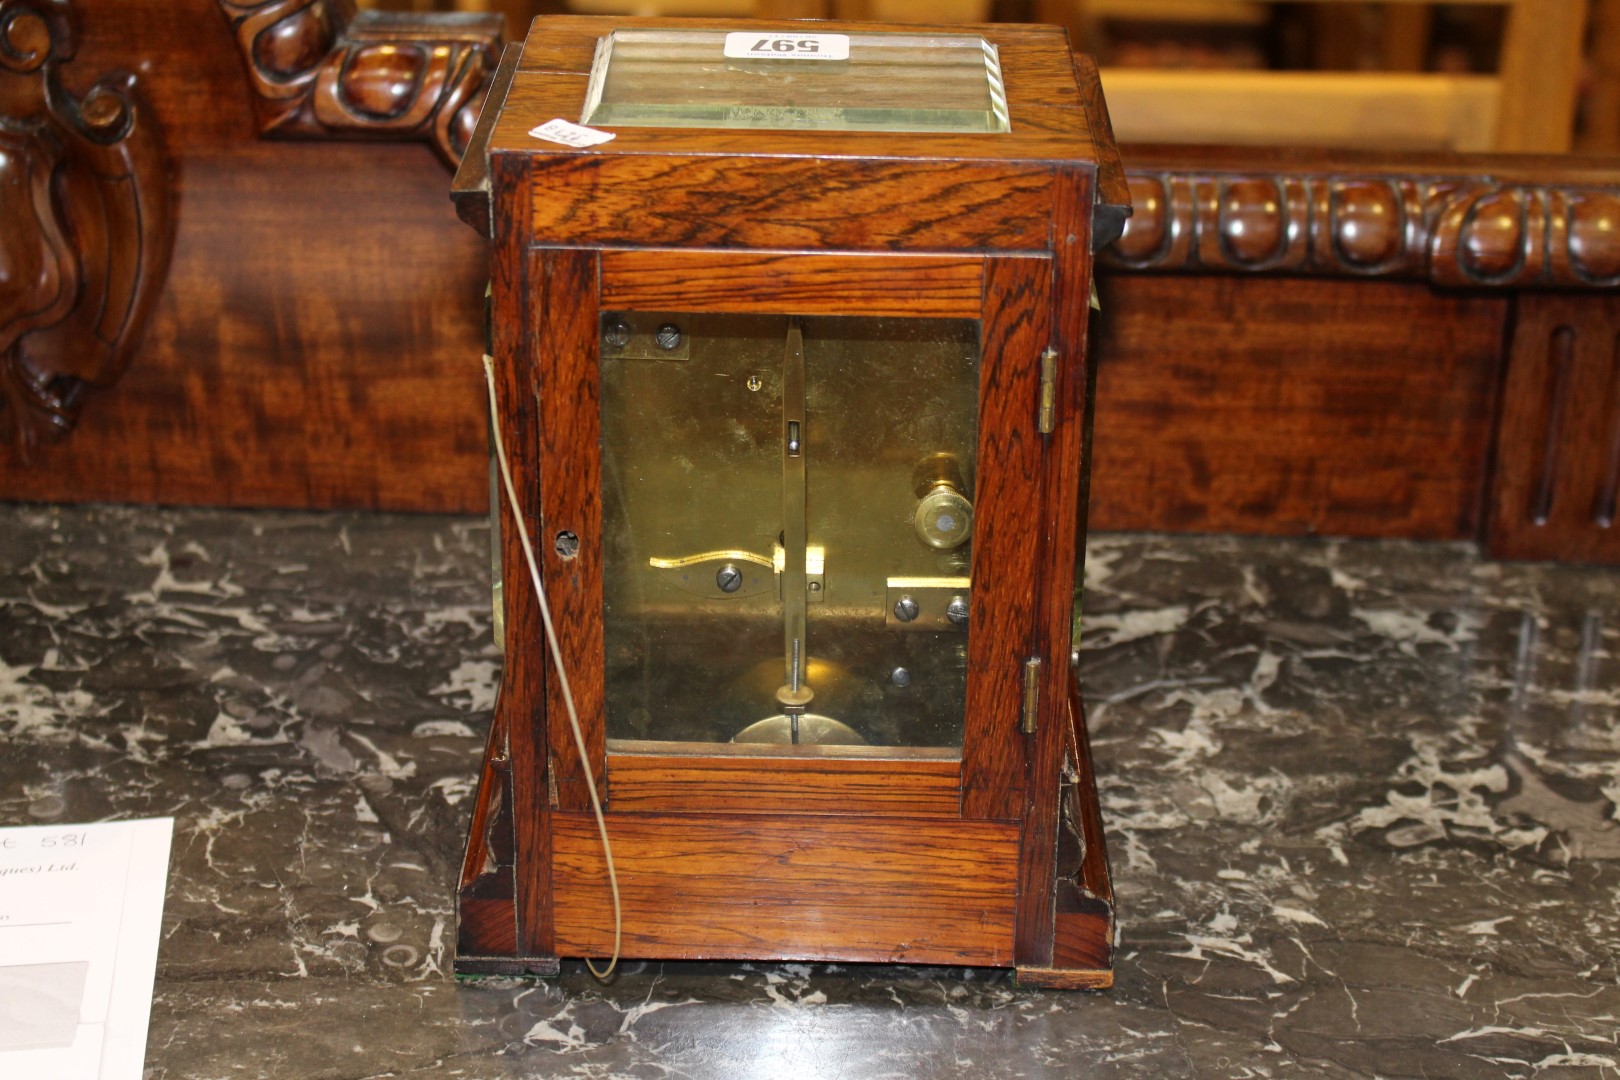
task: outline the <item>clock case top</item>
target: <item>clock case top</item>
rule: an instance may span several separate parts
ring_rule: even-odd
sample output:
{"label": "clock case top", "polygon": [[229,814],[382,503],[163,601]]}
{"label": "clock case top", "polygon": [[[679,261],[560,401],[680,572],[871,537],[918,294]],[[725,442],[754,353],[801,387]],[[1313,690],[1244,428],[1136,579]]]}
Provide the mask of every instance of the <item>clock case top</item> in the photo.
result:
{"label": "clock case top", "polygon": [[[999,48],[1013,131],[985,134],[618,128],[613,142],[575,150],[527,134],[548,119],[580,117],[597,40],[615,27],[739,29],[735,21],[540,17],[521,51],[508,50],[452,194],[461,216],[492,237],[492,351],[504,438],[581,709],[590,771],[606,783],[609,826],[625,895],[625,955],[635,957],[904,961],[1012,967],[1041,985],[1096,986],[1111,982],[1112,900],[1080,705],[1068,664],[1078,555],[1083,551],[1091,373],[1085,350],[1093,249],[1121,229],[1129,204],[1092,63],[1071,56],[1062,30],[1027,26],[894,27],[908,32],[979,33]],[[973,608],[967,728],[959,760],[609,754],[602,726],[601,502],[590,480],[601,472],[597,313],[608,310],[978,318],[983,348]],[[474,811],[460,891],[457,972],[548,972],[561,956],[605,955],[613,939],[605,876],[556,681],[550,677],[510,507],[501,506],[507,663]],[[747,22],[749,31],[867,32],[888,26]],[[1020,730],[1029,658],[1040,657],[1037,718]],[[578,533],[578,555],[559,560],[548,539],[560,527]],[[1050,393],[1053,422],[1037,431],[1037,406]],[[1043,349],[1056,359],[1043,383]],[[1063,780],[1067,758],[1080,780]]]}
{"label": "clock case top", "polygon": [[[997,47],[1013,129],[1005,133],[963,133],[635,127],[613,128],[615,140],[583,150],[546,142],[528,133],[550,119],[580,119],[598,39],[614,28],[854,33],[873,31],[873,24],[572,16],[537,17],[523,46],[508,46],[452,193],[460,217],[484,234],[493,236],[490,211],[496,171],[532,170],[531,216],[519,226],[535,243],[611,247],[692,247],[859,251],[1056,251],[1080,241],[1097,250],[1119,237],[1131,202],[1093,60],[1071,53],[1062,28],[1012,24],[881,27],[913,34],[979,35]],[[1073,226],[1073,174],[1084,177],[1085,235],[1054,231],[1060,219]]]}

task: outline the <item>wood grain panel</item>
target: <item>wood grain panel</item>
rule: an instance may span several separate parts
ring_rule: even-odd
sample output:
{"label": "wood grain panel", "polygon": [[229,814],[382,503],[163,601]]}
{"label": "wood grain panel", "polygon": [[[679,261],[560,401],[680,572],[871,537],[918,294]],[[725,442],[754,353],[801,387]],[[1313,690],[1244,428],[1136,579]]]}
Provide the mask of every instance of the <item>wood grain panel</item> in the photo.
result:
{"label": "wood grain panel", "polygon": [[[534,539],[591,769],[601,793],[605,788],[605,717],[602,555],[600,372],[598,354],[598,257],[594,251],[541,249],[531,259],[530,287],[538,314],[528,345],[534,350],[538,411],[541,524]],[[548,680],[547,712],[552,794],[557,808],[582,812],[591,804],[559,679]],[[565,554],[560,545],[565,532],[576,537],[577,553]],[[528,663],[544,662],[536,649],[528,655]]]}
{"label": "wood grain panel", "polygon": [[73,0],[78,50],[63,72],[64,90],[81,99],[101,72],[139,71],[141,87],[171,158],[177,226],[167,285],[155,303],[142,344],[115,390],[87,395],[79,428],[62,444],[39,448],[31,465],[0,447],[0,498],[249,506],[480,509],[488,494],[477,481],[486,452],[479,356],[483,286],[488,277],[485,244],[456,220],[445,199],[446,169],[426,145],[267,144],[258,135],[247,75],[215,0]]}
{"label": "wood grain panel", "polygon": [[1019,734],[1023,661],[1034,653],[1041,536],[1042,437],[1036,432],[1040,355],[1049,341],[1052,265],[1049,259],[992,258],[986,264],[980,389],[979,444],[977,456],[966,718],[962,768],[964,817],[1015,819],[1023,812],[1026,785],[1024,740]]}
{"label": "wood grain panel", "polygon": [[[1011,962],[1017,853],[1016,826],[996,823],[905,819],[679,815],[648,817],[613,814],[609,823],[623,900],[625,956],[641,958],[855,960],[1004,966]],[[587,815],[555,815],[553,884],[557,898],[558,942],[564,956],[604,955],[612,944],[612,909],[595,824]]]}
{"label": "wood grain panel", "polygon": [[679,252],[653,250],[605,252],[602,256],[602,301],[604,308],[631,310],[978,318],[982,293],[982,259],[975,257],[899,256],[765,252]]}
{"label": "wood grain panel", "polygon": [[1051,193],[1049,172],[1040,166],[970,165],[946,161],[867,161],[842,163],[837,170],[818,160],[779,159],[767,171],[754,159],[720,156],[609,157],[591,155],[537,159],[532,204],[532,229],[552,243],[573,244],[870,250],[928,250],[993,247],[1033,250],[1047,247]]}
{"label": "wood grain panel", "polygon": [[1051,964],[1058,790],[1069,720],[1070,653],[1077,566],[1084,556],[1083,510],[1084,479],[1091,462],[1084,456],[1090,382],[1088,338],[1091,255],[1090,233],[1093,178],[1088,172],[1067,171],[1059,175],[1055,234],[1066,239],[1054,252],[1049,306],[1053,314],[1051,346],[1057,353],[1056,409],[1054,430],[1043,438],[1039,556],[1040,580],[1034,612],[1034,654],[1043,658],[1037,726],[1033,737],[1023,736],[1021,750],[1027,759],[1020,870],[1017,960],[1020,965],[1046,966]]}
{"label": "wood grain panel", "polygon": [[39,448],[30,467],[0,448],[0,498],[316,508],[482,510],[488,498],[482,372],[482,292],[489,273],[483,244],[448,211],[443,168],[425,147],[258,144],[225,151],[199,146],[184,160],[180,219],[168,283],[153,310],[143,346],[115,391],[88,397],[78,431],[61,445]]}
{"label": "wood grain panel", "polygon": [[1393,283],[1296,280],[1283,282],[1222,277],[1104,277],[1096,356],[1099,363],[1091,524],[1093,529],[1412,537],[1422,539],[1467,539],[1478,536],[1499,365],[1510,301],[1504,296],[1442,293]]}
{"label": "wood grain panel", "polygon": [[610,753],[608,766],[612,809],[617,812],[803,813],[829,815],[907,814],[948,817],[958,815],[960,799],[960,764],[950,760],[867,760],[838,757],[795,759],[776,757],[707,757]]}
{"label": "wood grain panel", "polygon": [[457,972],[463,971],[460,962],[463,958],[488,957],[512,958],[518,954],[511,899],[495,899],[463,896],[458,898],[457,955]]}
{"label": "wood grain panel", "polygon": [[[520,649],[534,650],[529,662],[505,664],[493,723],[507,734],[514,819],[514,866],[521,868],[546,864],[550,857],[549,801],[546,792],[546,688],[550,676],[544,652],[533,644],[543,640],[538,606],[532,588],[520,587],[530,579],[515,524],[519,513],[532,537],[540,532],[538,453],[539,443],[533,354],[529,347],[537,315],[528,284],[539,260],[525,245],[516,222],[499,222],[491,268],[493,304],[501,316],[493,321],[491,348],[495,366],[500,424],[518,505],[501,500],[502,577],[514,587],[503,589],[504,633],[509,659]],[[517,954],[532,957],[554,956],[550,883],[543,875],[515,873]],[[497,164],[511,173],[500,180],[522,190],[527,180],[518,162]]]}
{"label": "wood grain panel", "polygon": [[1595,562],[1620,562],[1620,353],[1620,296],[1580,302],[1567,295],[1521,296],[1511,345],[1495,459],[1487,538],[1489,553],[1498,558],[1560,559]]}

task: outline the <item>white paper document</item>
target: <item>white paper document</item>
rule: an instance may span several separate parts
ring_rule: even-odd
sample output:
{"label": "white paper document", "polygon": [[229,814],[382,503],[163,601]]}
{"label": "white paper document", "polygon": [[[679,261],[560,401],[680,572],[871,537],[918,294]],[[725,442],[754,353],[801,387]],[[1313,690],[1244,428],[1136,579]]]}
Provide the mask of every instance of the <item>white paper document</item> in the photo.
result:
{"label": "white paper document", "polygon": [[139,1080],[142,1074],[173,823],[172,818],[83,825],[0,828],[0,1076],[12,1080]]}

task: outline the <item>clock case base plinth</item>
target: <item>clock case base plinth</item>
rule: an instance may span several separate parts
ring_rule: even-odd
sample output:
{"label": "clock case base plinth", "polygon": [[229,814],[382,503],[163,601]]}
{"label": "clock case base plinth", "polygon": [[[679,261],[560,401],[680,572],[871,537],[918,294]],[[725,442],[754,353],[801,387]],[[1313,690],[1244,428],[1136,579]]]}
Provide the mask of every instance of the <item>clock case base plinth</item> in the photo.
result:
{"label": "clock case base plinth", "polygon": [[[968,928],[959,940],[922,926],[922,941],[890,945],[830,944],[823,935],[752,937],[708,897],[703,920],[717,920],[715,941],[695,943],[683,936],[689,928],[660,920],[659,884],[649,885],[651,905],[625,912],[626,959],[712,959],[900,963],[1014,967],[1021,985],[1058,989],[1105,990],[1113,985],[1114,899],[1092,760],[1077,686],[1071,683],[1064,777],[1060,791],[1052,939],[1037,950],[1051,959],[1041,965],[1018,965],[974,926],[987,913],[970,907],[950,913]],[[894,882],[895,869],[879,842],[863,852],[828,852],[806,843],[803,827],[751,830],[739,823],[733,844],[722,840],[702,856],[689,853],[677,881],[664,883],[663,906],[669,910],[691,900],[683,886],[695,881],[724,882],[730,895],[725,904],[779,930],[807,921],[894,920],[896,901],[917,910],[947,912],[980,892],[967,882],[938,887],[929,879]],[[517,946],[516,865],[505,730],[490,732],[458,894],[459,925],[454,971],[457,976],[551,976],[559,971],[558,955],[523,955]],[[951,854],[947,837],[960,819],[850,817],[838,834],[901,831],[923,835],[915,855],[924,860],[943,859],[947,876],[961,867],[961,853]],[[595,918],[594,939],[611,947],[611,920],[605,876],[582,885],[596,895],[558,894],[553,873],[551,896],[555,920],[565,925]],[[689,834],[693,822],[688,815],[637,816],[634,835]],[[551,815],[587,860],[595,825],[588,815]],[[762,860],[793,869],[794,884],[788,891],[745,871]],[[887,896],[870,895],[847,906],[838,899],[881,884]],[[820,867],[794,868],[794,859],[808,855],[831,855]],[[618,844],[619,820],[610,814],[609,829]],[[924,846],[928,840],[944,842],[940,851]]]}

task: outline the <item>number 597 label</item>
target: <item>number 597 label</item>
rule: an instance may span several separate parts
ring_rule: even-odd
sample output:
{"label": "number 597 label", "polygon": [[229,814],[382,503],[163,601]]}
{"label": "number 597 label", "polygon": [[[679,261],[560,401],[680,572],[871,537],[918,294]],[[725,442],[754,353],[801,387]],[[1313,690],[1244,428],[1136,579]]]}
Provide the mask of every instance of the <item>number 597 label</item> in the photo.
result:
{"label": "number 597 label", "polygon": [[724,57],[741,59],[847,60],[849,55],[849,37],[841,34],[774,34],[762,32],[730,32],[725,36]]}

